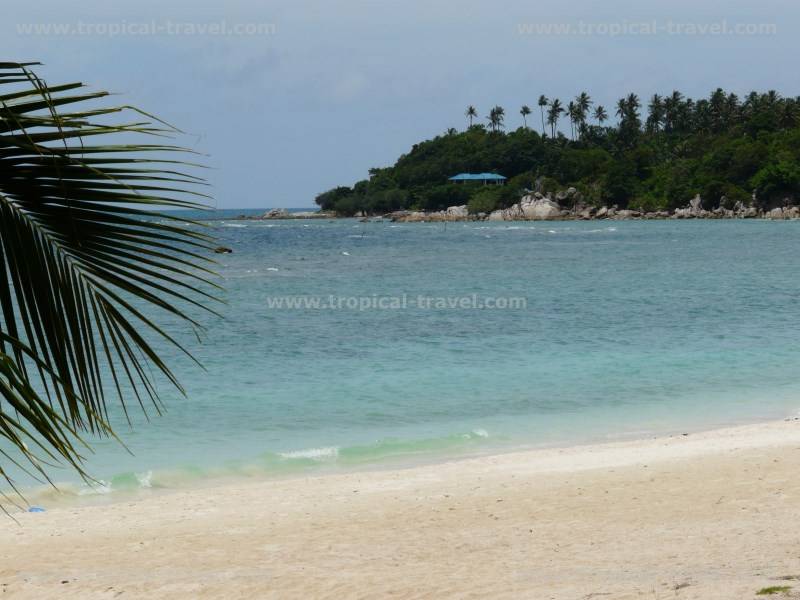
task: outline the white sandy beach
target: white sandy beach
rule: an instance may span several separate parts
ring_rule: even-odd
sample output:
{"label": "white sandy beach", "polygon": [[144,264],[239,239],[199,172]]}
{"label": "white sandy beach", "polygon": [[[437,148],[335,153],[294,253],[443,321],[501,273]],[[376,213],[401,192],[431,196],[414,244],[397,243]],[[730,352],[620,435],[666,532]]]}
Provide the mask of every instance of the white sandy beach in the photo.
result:
{"label": "white sandy beach", "polygon": [[752,599],[760,588],[777,585],[800,586],[800,528],[800,421],[793,420],[648,440],[508,454],[407,469],[260,482],[160,494],[130,502],[16,514],[17,522],[0,517],[0,595],[4,598],[344,598],[725,599]]}

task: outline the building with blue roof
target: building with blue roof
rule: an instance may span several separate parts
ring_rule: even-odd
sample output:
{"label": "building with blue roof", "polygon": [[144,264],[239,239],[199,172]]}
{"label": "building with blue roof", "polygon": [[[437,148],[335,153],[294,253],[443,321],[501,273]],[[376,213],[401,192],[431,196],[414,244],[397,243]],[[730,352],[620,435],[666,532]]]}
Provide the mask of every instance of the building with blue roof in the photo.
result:
{"label": "building with blue roof", "polygon": [[456,183],[464,183],[472,181],[477,182],[481,182],[485,185],[490,184],[501,185],[505,182],[507,178],[501,175],[493,173],[480,173],[476,174],[470,173],[461,173],[451,177],[447,180]]}

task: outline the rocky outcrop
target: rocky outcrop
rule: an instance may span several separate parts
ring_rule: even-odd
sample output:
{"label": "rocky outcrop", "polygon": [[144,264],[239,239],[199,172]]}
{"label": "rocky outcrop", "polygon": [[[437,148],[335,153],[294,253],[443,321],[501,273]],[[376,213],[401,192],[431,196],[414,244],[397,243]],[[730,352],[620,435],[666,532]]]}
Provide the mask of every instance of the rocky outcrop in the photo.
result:
{"label": "rocky outcrop", "polygon": [[447,217],[455,219],[466,219],[470,216],[466,205],[462,205],[460,206],[452,206],[447,208],[445,212]]}
{"label": "rocky outcrop", "polygon": [[330,218],[334,215],[331,213],[319,211],[299,211],[301,212],[289,213],[288,212],[288,216],[281,218],[300,219],[315,219]]}
{"label": "rocky outcrop", "polygon": [[325,211],[305,211],[291,212],[283,208],[276,208],[268,211],[261,215],[252,216],[250,215],[239,215],[236,219],[245,220],[269,220],[292,219],[328,219],[337,217],[334,213]]}
{"label": "rocky outcrop", "polygon": [[337,217],[334,213],[325,211],[305,211],[291,212],[283,208],[276,208],[268,211],[261,215],[238,215],[237,220],[269,220],[292,219],[329,219]]}
{"label": "rocky outcrop", "polygon": [[264,219],[284,219],[289,218],[290,214],[286,209],[280,208],[276,208],[268,211],[261,217]]}
{"label": "rocky outcrop", "polygon": [[639,211],[623,209],[624,210],[614,211],[613,218],[617,220],[623,220],[640,218],[641,214]]}
{"label": "rocky outcrop", "polygon": [[463,221],[477,219],[478,217],[469,214],[466,204],[460,206],[451,206],[444,210],[431,212],[419,211],[396,211],[387,215],[393,222],[432,222]]}
{"label": "rocky outcrop", "polygon": [[558,203],[549,198],[544,197],[539,193],[525,196],[520,202],[515,204],[508,208],[494,211],[488,215],[488,220],[493,221],[541,220],[550,220],[557,219],[562,217],[562,211]]}
{"label": "rocky outcrop", "polygon": [[561,209],[558,203],[546,198],[533,198],[528,196],[521,201],[521,211],[524,217],[533,220],[550,220],[559,218],[561,215]]}
{"label": "rocky outcrop", "polygon": [[765,213],[764,217],[769,219],[776,220],[795,219],[800,218],[800,209],[796,206],[790,206],[792,207],[775,208]]}
{"label": "rocky outcrop", "polygon": [[690,201],[688,206],[676,209],[672,214],[672,218],[677,219],[707,218],[710,214],[702,208],[702,200],[699,194]]}
{"label": "rocky outcrop", "polygon": [[708,219],[765,218],[775,220],[800,219],[800,207],[795,206],[775,208],[765,213],[755,206],[746,206],[739,201],[732,209],[721,205],[712,210],[704,209],[699,196],[692,199],[687,206],[670,211],[647,211],[631,209],[619,209],[616,205],[595,207],[583,204],[571,187],[563,193],[555,195],[570,203],[574,202],[573,208],[565,208],[551,196],[536,192],[526,195],[517,203],[507,208],[495,210],[490,213],[470,214],[465,206],[450,207],[446,210],[433,212],[415,211],[399,211],[386,216],[395,221],[412,222],[486,220],[492,221],[581,220],[622,220],[643,219],[647,220],[666,219]]}
{"label": "rocky outcrop", "polygon": [[[629,208],[620,209],[616,206],[590,206],[576,188],[571,187],[552,194],[543,192],[541,182],[537,180],[533,191],[522,197],[520,201],[506,208],[495,210],[489,213],[470,214],[467,205],[451,206],[443,210],[433,212],[402,210],[379,217],[360,215],[362,222],[384,218],[399,222],[435,222],[487,220],[492,221],[582,220],[681,219],[703,219],[764,218],[774,220],[800,219],[800,207],[789,205],[790,199],[784,201],[786,205],[765,211],[757,206],[755,197],[748,206],[738,200],[732,208],[729,200],[723,196],[720,200],[718,207],[710,210],[703,208],[702,198],[698,195],[691,199],[686,206],[670,211],[648,211]],[[240,216],[241,219],[294,219],[335,218],[333,213],[318,211],[290,212],[285,209],[273,209],[260,216]]]}

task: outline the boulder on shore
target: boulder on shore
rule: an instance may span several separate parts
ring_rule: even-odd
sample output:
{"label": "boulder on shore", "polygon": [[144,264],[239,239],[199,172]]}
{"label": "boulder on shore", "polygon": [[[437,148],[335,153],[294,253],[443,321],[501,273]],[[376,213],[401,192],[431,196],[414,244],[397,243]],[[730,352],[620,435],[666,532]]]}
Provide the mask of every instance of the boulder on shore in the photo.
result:
{"label": "boulder on shore", "polygon": [[446,209],[446,215],[449,220],[453,220],[466,219],[470,216],[466,205],[462,205],[460,206],[451,206]]}
{"label": "boulder on shore", "polygon": [[289,217],[290,213],[286,209],[282,208],[276,208],[270,210],[265,213],[262,218],[267,219],[284,219]]}
{"label": "boulder on shore", "polygon": [[561,217],[561,210],[558,203],[547,198],[537,198],[534,196],[525,196],[517,206],[522,218],[528,220],[551,220]]}

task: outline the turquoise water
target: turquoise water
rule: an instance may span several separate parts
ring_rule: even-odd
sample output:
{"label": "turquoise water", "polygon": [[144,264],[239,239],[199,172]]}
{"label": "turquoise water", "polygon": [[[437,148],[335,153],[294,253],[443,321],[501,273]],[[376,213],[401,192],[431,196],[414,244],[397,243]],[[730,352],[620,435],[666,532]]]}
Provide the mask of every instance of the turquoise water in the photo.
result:
{"label": "turquoise water", "polygon": [[[722,221],[393,224],[354,221],[216,221],[212,223],[220,243],[235,250],[219,259],[226,290],[225,320],[206,318],[208,331],[202,346],[184,336],[206,368],[205,372],[166,350],[189,394],[186,400],[162,385],[169,412],[148,422],[137,416],[132,431],[116,413],[116,425],[132,455],[111,440],[99,441],[87,467],[111,489],[176,486],[208,477],[251,477],[402,464],[516,448],[575,443],[697,429],[795,414],[800,407],[798,300],[800,296],[800,226],[797,222]],[[275,298],[396,298],[524,299],[525,305],[500,309],[476,308],[269,308]],[[70,480],[69,472],[57,472],[56,479]]]}

